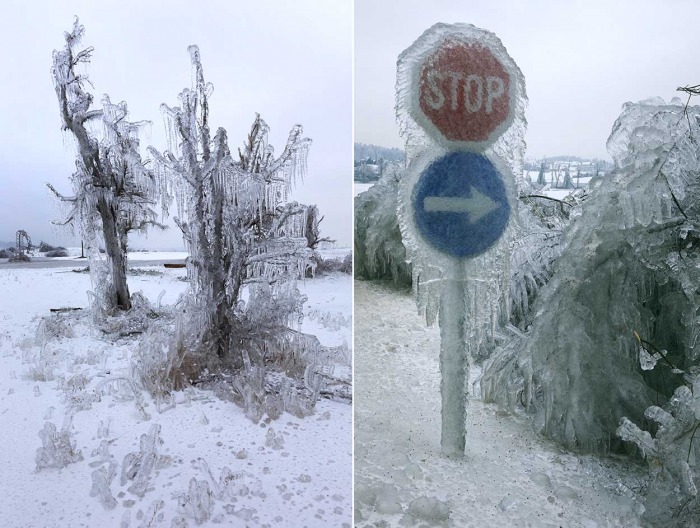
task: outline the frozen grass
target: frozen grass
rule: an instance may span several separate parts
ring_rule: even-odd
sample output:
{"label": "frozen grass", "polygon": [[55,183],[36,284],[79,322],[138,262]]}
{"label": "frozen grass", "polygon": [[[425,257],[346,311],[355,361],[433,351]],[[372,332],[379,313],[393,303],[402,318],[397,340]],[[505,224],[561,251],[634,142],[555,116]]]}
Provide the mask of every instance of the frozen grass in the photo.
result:
{"label": "frozen grass", "polygon": [[[197,526],[245,525],[254,526],[351,526],[351,407],[346,403],[320,399],[314,415],[300,419],[284,412],[274,423],[264,418],[255,425],[239,406],[217,397],[213,391],[193,388],[173,393],[169,400],[155,400],[133,380],[130,366],[143,334],[114,335],[110,328],[95,326],[88,314],[80,311],[49,316],[49,307],[87,307],[90,277],[66,269],[0,269],[0,361],[0,412],[4,422],[0,438],[6,461],[0,485],[0,515],[4,527],[37,526],[66,527],[123,526]],[[302,282],[299,287],[308,298],[304,312],[350,315],[350,278],[344,274]],[[157,275],[129,275],[131,292],[140,291],[152,306],[172,306],[187,286],[180,278],[186,270],[171,269]],[[301,331],[315,333],[324,345],[335,347],[350,342],[350,328],[342,325],[336,331],[326,327],[316,318],[305,318]],[[37,449],[46,447],[37,433],[54,424],[49,441],[54,462],[66,453],[64,468],[45,467],[37,472]],[[283,444],[281,450],[266,446],[270,426]],[[65,417],[73,413],[72,422],[61,437]]]}

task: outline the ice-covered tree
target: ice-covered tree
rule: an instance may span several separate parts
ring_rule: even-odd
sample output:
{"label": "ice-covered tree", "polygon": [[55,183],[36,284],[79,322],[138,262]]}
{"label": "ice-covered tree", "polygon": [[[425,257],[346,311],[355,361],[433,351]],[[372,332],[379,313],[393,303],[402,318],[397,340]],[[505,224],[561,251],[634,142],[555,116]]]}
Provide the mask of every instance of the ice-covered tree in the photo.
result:
{"label": "ice-covered tree", "polygon": [[540,167],[537,180],[537,184],[543,186],[546,184],[545,175],[545,163],[546,162],[542,161]]}
{"label": "ice-covered tree", "polygon": [[563,188],[568,189],[572,189],[574,186],[570,171],[568,164],[565,169],[564,175]]}
{"label": "ice-covered tree", "polygon": [[320,244],[324,242],[336,242],[329,237],[323,237],[321,234],[320,225],[325,217],[321,215],[317,206],[312,205],[307,208],[306,214],[305,227],[307,243],[308,247],[313,250],[317,249]]}
{"label": "ice-covered tree", "polygon": [[[208,101],[213,86],[205,81],[198,48],[190,45],[189,50],[193,71],[193,86],[179,94],[180,107],[163,106],[169,143],[167,152],[148,149],[157,160],[157,170],[165,195],[165,204],[174,199],[177,206],[176,222],[181,229],[189,252],[188,273],[192,291],[191,318],[198,348],[210,358],[224,359],[235,366],[242,366],[244,342],[252,335],[271,325],[283,324],[299,314],[302,298],[290,280],[304,275],[312,251],[307,248],[306,229],[308,207],[288,200],[288,194],[296,179],[303,177],[310,140],[302,136],[302,128],[298,124],[291,131],[284,149],[278,157],[268,143],[268,125],[257,115],[244,145],[234,157],[229,149],[226,131],[221,127],[211,136]],[[241,300],[242,286],[251,284],[251,293],[245,308]]]}
{"label": "ice-covered tree", "polygon": [[[126,277],[128,234],[132,231],[143,231],[152,226],[161,226],[152,207],[157,199],[157,187],[155,177],[139,154],[138,132],[145,122],[131,122],[126,119],[128,115],[126,103],[113,104],[107,95],[103,96],[100,108],[93,108],[93,96],[83,88],[88,78],[77,70],[89,62],[93,51],[93,47],[79,48],[85,30],[76,17],[72,32],[65,34],[66,45],[62,51],[54,51],[52,73],[59,106],[62,127],[75,141],[77,151],[76,170],[72,176],[73,196],[60,194],[51,184],[46,185],[63,202],[69,206],[69,212],[62,224],[78,224],[82,239],[86,242],[92,277],[100,307],[109,312],[117,309],[129,311],[131,304]],[[101,256],[99,249],[103,244],[106,256]]]}

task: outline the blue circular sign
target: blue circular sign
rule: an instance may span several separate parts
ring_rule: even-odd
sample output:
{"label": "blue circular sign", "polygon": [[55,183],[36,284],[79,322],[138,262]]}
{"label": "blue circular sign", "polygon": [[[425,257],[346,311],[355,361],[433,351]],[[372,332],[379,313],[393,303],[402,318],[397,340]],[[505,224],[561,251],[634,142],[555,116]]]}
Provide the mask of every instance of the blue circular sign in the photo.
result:
{"label": "blue circular sign", "polygon": [[432,162],[423,172],[413,190],[412,199],[414,220],[422,237],[437,250],[456,257],[470,257],[484,252],[498,240],[504,231],[509,219],[510,209],[501,175],[488,158],[479,154],[459,151],[450,153]]}

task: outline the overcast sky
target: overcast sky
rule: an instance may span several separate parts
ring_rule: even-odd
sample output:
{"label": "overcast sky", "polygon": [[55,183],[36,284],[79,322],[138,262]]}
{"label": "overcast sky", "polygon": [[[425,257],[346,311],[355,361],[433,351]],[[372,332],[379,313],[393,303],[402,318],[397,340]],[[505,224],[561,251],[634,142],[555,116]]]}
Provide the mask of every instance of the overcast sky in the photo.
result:
{"label": "overcast sky", "polygon": [[461,0],[406,1],[355,0],[355,141],[402,148],[394,113],[394,87],[396,79],[396,59],[424,30],[437,22],[465,22],[490,30],[500,38],[524,74],[529,101],[526,113],[528,157],[563,155],[608,158],[605,143],[623,102],[661,95],[666,101],[679,94],[675,90],[679,86],[700,84],[700,61],[696,60],[700,49],[700,2],[688,0],[665,1],[651,0],[622,1],[616,0],[561,1],[547,0]]}
{"label": "overcast sky", "polygon": [[[71,29],[75,14],[86,29],[84,44],[95,48],[88,72],[97,102],[105,92],[113,102],[127,101],[131,120],[151,120],[151,133],[142,143],[164,150],[165,144],[160,104],[177,105],[177,95],[191,83],[188,44],[199,44],[205,77],[216,88],[210,102],[212,128],[226,127],[232,151],[242,144],[257,111],[271,127],[270,141],[280,154],[292,125],[302,123],[306,137],[313,138],[306,182],[296,190],[291,198],[304,203],[317,203],[324,217],[322,232],[348,247],[351,239],[352,153],[352,4],[351,0],[239,1],[176,2],[100,1],[3,1],[3,30],[0,36],[4,75],[0,93],[0,240],[14,240],[15,230],[25,229],[35,242],[75,243],[77,239],[50,226],[50,220],[60,218],[60,211],[44,186],[45,181],[70,194],[69,177],[75,167],[72,147],[62,139],[58,108],[50,72],[53,50],[64,47],[63,32]],[[163,234],[155,232],[133,244],[138,247],[169,248],[183,247],[179,230],[175,228]]]}

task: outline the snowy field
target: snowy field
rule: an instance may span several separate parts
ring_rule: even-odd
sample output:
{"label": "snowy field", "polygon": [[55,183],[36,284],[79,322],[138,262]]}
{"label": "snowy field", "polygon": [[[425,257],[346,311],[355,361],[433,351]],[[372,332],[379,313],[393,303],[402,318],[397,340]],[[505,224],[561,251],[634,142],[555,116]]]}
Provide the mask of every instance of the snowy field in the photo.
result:
{"label": "snowy field", "polygon": [[[323,399],[317,403],[315,414],[302,420],[285,413],[279,419],[254,425],[235,404],[218,399],[212,392],[190,388],[176,394],[174,407],[163,409],[145,391],[127,401],[114,387],[129,380],[132,357],[139,344],[138,335],[108,340],[81,311],[50,315],[49,308],[88,307],[89,275],[65,268],[29,269],[18,264],[0,269],[0,412],[4,467],[0,487],[0,524],[4,527],[170,527],[174,518],[183,516],[190,527],[198,524],[191,515],[197,500],[213,500],[213,515],[202,526],[351,527],[351,407],[347,404]],[[301,282],[299,288],[308,298],[302,331],[315,334],[324,345],[337,346],[351,341],[351,278],[347,275],[335,274]],[[186,289],[185,270],[149,267],[128,276],[131,292],[141,291],[152,303],[173,304]],[[43,445],[38,432],[51,422],[60,432],[70,406],[76,410],[73,420],[75,462],[62,469],[37,469],[37,450]],[[145,479],[121,479],[128,457],[146,464],[141,445],[150,437],[155,446],[154,466]],[[94,470],[103,468],[102,476],[109,474],[110,464],[116,473],[109,487],[117,506],[106,510],[98,496],[91,496]],[[192,478],[208,482],[213,495],[202,498],[190,487]],[[185,256],[135,253],[132,260],[151,255],[154,261]],[[61,336],[47,337],[47,328],[61,329]],[[56,326],[42,322],[43,317],[63,322]]]}
{"label": "snowy field", "polygon": [[462,528],[508,527],[569,528],[637,527],[642,506],[635,500],[633,491],[646,476],[646,468],[622,463],[615,459],[571,454],[534,434],[525,418],[508,414],[473,397],[468,409],[466,457],[462,460],[451,460],[440,456],[440,377],[438,363],[440,340],[439,327],[427,328],[416,312],[415,302],[410,294],[401,294],[379,283],[355,281],[355,525],[361,528],[411,526],[452,526]]}

